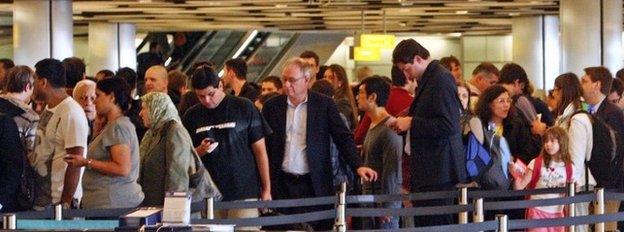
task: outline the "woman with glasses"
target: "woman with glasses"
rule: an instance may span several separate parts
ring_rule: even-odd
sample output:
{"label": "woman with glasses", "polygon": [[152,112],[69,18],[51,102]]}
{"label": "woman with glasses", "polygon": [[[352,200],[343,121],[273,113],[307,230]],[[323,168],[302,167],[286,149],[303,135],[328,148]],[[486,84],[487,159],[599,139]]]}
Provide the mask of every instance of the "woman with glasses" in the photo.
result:
{"label": "woman with glasses", "polygon": [[503,87],[499,85],[495,85],[486,89],[480,96],[475,107],[475,116],[469,122],[469,126],[470,130],[481,144],[488,150],[494,164],[491,168],[476,181],[482,189],[508,189],[510,186],[509,173],[507,169],[507,164],[511,161],[512,155],[504,135],[508,132],[506,125],[510,122],[507,120],[512,108],[512,99],[508,91]]}
{"label": "woman with glasses", "polygon": [[[584,104],[581,99],[582,91],[580,80],[577,75],[570,73],[566,73],[556,77],[553,92],[553,99],[555,107],[552,113],[556,116],[555,125],[561,127],[568,132],[570,143],[570,151],[574,168],[574,178],[577,184],[577,188],[584,189],[588,184],[590,189],[597,184],[590,172],[586,174],[585,162],[585,158],[591,156],[592,144],[593,140],[592,133],[592,125],[590,119],[587,114],[576,114],[583,109]],[[577,216],[581,216],[588,215],[588,203],[577,203],[575,206]],[[587,225],[577,225],[576,231],[588,231]]]}

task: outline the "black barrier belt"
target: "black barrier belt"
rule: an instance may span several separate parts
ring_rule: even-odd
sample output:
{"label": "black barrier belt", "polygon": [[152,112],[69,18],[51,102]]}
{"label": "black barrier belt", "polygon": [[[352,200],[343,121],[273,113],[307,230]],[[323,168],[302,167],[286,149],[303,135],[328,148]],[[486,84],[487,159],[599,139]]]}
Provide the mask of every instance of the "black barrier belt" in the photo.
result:
{"label": "black barrier belt", "polygon": [[405,194],[399,194],[377,195],[358,195],[346,196],[346,204],[359,203],[380,203],[393,201],[397,201],[412,200],[412,201],[419,200],[426,200],[439,199],[454,198],[458,197],[458,191],[440,191],[436,192],[415,193],[407,195]]}
{"label": "black barrier belt", "polygon": [[54,216],[54,209],[52,208],[46,208],[45,210],[41,211],[32,211],[16,212],[15,214],[17,219],[46,219],[53,218]]}
{"label": "black barrier belt", "polygon": [[389,232],[391,231],[408,232],[406,231],[413,232],[465,232],[495,230],[498,228],[498,222],[493,220],[494,221],[487,221],[479,223],[463,224],[442,225],[438,226],[434,226],[411,228],[392,229],[378,230],[350,230],[348,231],[363,232]]}
{"label": "black barrier belt", "polygon": [[543,188],[545,189],[522,190],[506,190],[502,191],[498,190],[494,191],[490,190],[482,191],[483,190],[477,191],[468,191],[468,198],[489,198],[510,197],[514,197],[530,195],[545,194],[563,193],[567,193],[567,190],[564,188]]}
{"label": "black barrier belt", "polygon": [[299,214],[285,215],[264,217],[252,218],[226,219],[195,219],[191,220],[191,224],[232,224],[238,226],[261,226],[276,225],[291,224],[315,221],[323,220],[328,219],[334,219],[336,216],[336,211],[333,209],[329,210],[319,211]]}
{"label": "black barrier belt", "polygon": [[595,200],[595,194],[583,194],[578,196],[559,198],[555,198],[532,200],[508,201],[484,202],[483,204],[484,210],[493,210],[516,209],[521,209],[531,207],[542,206],[563,205],[567,205],[573,203],[589,202]]}
{"label": "black barrier belt", "polygon": [[593,224],[602,222],[621,221],[624,219],[624,212],[620,212],[620,213],[584,216],[570,217],[551,219],[545,219],[525,220],[527,219],[512,220],[508,221],[508,230],[516,229],[533,228],[544,227],[563,226],[576,225]]}
{"label": "black barrier belt", "polygon": [[135,208],[116,208],[114,209],[79,209],[67,210],[63,211],[63,218],[73,218],[77,217],[96,218],[117,218],[121,215],[125,215],[137,209]]}
{"label": "black barrier belt", "polygon": [[334,205],[337,201],[337,196],[328,196],[326,197],[307,198],[299,199],[276,200],[270,201],[242,201],[220,202],[215,202],[214,207],[216,209],[230,209],[253,208],[279,208],[296,207],[309,206],[330,205]]}
{"label": "black barrier belt", "polygon": [[605,192],[605,200],[613,201],[614,200],[624,201],[624,193],[616,192]]}
{"label": "black barrier belt", "polygon": [[415,216],[432,215],[455,214],[462,212],[466,212],[473,211],[474,207],[473,205],[448,205],[444,206],[435,206],[412,208],[346,208],[346,216],[361,217],[370,217],[393,216]]}

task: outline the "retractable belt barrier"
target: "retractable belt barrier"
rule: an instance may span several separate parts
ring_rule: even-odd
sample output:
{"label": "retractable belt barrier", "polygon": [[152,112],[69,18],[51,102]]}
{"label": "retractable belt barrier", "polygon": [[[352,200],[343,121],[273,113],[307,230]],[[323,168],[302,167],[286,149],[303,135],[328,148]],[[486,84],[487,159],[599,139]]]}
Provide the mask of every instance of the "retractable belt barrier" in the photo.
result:
{"label": "retractable belt barrier", "polygon": [[[343,208],[344,212],[334,209],[298,214],[236,219],[191,219],[192,224],[235,224],[239,226],[262,226],[301,223],[336,218],[343,212],[343,216],[364,217],[397,216],[414,216],[452,214],[475,211],[474,204],[461,204],[459,205],[452,205],[406,208]],[[264,201],[248,201],[214,202],[214,209],[269,208],[281,208],[326,205],[340,205],[366,203],[378,203],[409,200],[425,200],[451,198],[455,198],[460,195],[458,191],[439,191],[401,195],[396,194],[382,195],[333,196],[299,199]],[[624,220],[624,212],[612,214],[603,214],[552,219],[526,220],[509,220],[506,225],[510,229],[517,229],[556,226],[566,226]],[[589,192],[578,195],[559,198],[532,200],[500,201],[483,202],[483,210],[521,209],[530,207],[560,205],[568,205],[576,203],[596,201],[596,193]],[[398,229],[392,231],[480,231],[497,229],[501,222],[495,221],[475,222],[477,223],[445,225],[429,227]],[[116,218],[134,210],[136,208],[120,208],[116,209],[80,209],[64,210],[61,219],[84,218]],[[538,194],[559,193],[565,193],[565,188],[513,191],[472,191],[467,194],[470,199],[515,197]],[[27,219],[45,219],[56,218],[55,209],[49,208],[43,211],[30,211],[11,214],[17,221]],[[604,199],[624,201],[624,193],[614,192],[605,192]],[[206,211],[206,204],[200,201],[192,203],[192,212]],[[355,230],[359,231],[385,231],[383,230]],[[2,217],[4,222],[7,217]]]}

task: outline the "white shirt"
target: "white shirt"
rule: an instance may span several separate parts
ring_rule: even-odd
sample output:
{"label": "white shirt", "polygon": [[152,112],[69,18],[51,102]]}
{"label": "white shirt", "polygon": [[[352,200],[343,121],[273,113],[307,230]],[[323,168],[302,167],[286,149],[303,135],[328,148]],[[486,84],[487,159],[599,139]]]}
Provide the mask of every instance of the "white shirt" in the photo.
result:
{"label": "white shirt", "polygon": [[287,101],[288,105],[286,123],[286,135],[284,161],[283,159],[282,168],[284,172],[300,175],[307,174],[309,171],[306,148],[307,115],[307,97],[303,102],[296,106],[288,98]]}
{"label": "white shirt", "polygon": [[[585,114],[577,114],[571,117],[576,111],[571,103],[565,109],[563,113],[556,121],[556,125],[564,129],[568,132],[569,140],[569,148],[572,159],[574,169],[573,171],[574,180],[578,186],[585,186],[585,174],[586,176],[585,160],[591,159],[591,154],[593,143],[592,125],[589,117]],[[590,186],[595,186],[596,182],[590,170],[586,170],[589,171],[588,181]]]}
{"label": "white shirt", "polygon": [[[87,143],[87,139],[89,131],[88,121],[84,112],[80,105],[71,97],[68,97],[55,107],[46,109],[51,115],[47,121],[45,128],[39,127],[37,131],[37,142],[35,146],[35,159],[33,162],[34,169],[43,177],[50,175],[52,203],[60,202],[63,190],[64,178],[67,165],[63,158],[67,154],[65,148],[82,147],[85,151],[82,155],[86,158]],[[82,198],[82,188],[79,180],[77,188],[74,195],[75,200]],[[51,158],[52,161],[51,166],[51,170],[48,170],[47,160]],[[41,124],[47,119],[42,118]],[[82,169],[80,179],[82,176]]]}
{"label": "white shirt", "polygon": [[[535,186],[535,189],[554,188],[558,188],[565,187],[567,175],[566,177],[565,163],[560,161],[551,161],[549,168],[543,162],[540,172],[540,176]],[[555,205],[549,206],[536,207],[543,211],[554,213],[562,212],[563,208],[563,205]],[[545,199],[560,198],[563,194],[540,194],[536,195],[531,195],[529,199]],[[535,159],[529,163],[528,168],[533,170],[535,161]],[[574,169],[573,171],[573,177],[574,175]]]}

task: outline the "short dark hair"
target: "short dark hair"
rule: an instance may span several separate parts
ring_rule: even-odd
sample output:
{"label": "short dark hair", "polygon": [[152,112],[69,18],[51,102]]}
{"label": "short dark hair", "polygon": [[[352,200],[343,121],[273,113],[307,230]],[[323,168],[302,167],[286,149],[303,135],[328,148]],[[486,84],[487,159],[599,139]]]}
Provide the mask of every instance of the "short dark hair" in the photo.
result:
{"label": "short dark hair", "polygon": [[325,65],[321,65],[320,67],[319,65],[319,70],[317,74],[316,75],[316,79],[319,80],[324,78],[324,74],[327,69],[328,71],[329,66]]}
{"label": "short dark hair", "polygon": [[451,56],[444,57],[440,59],[440,64],[450,71],[452,70],[452,65],[453,63],[459,66],[461,65],[459,60],[455,57],[451,55]]}
{"label": "short dark hair", "polygon": [[393,64],[404,63],[413,63],[414,57],[419,56],[424,59],[428,59],[430,56],[430,52],[419,43],[413,39],[407,39],[400,42],[395,48],[392,55],[392,60]]}
{"label": "short dark hair", "polygon": [[13,93],[22,93],[28,84],[32,84],[33,78],[34,73],[32,69],[27,66],[19,65],[9,69],[6,77],[4,89],[6,92]]}
{"label": "short dark hair", "polygon": [[260,83],[266,82],[270,82],[274,84],[274,86],[278,89],[282,89],[283,87],[283,85],[281,79],[277,76],[270,75],[272,76],[268,76],[262,79]]}
{"label": "short dark hair", "polygon": [[109,94],[113,93],[115,100],[115,104],[125,113],[129,110],[131,97],[130,96],[130,90],[124,79],[115,77],[116,78],[111,78],[105,79],[98,81],[96,85],[96,89],[101,91],[105,93],[105,94]]}
{"label": "short dark hair", "polygon": [[157,48],[160,44],[157,42],[150,42],[149,46],[149,50],[151,50]]}
{"label": "short dark hair", "polygon": [[476,75],[480,73],[482,73],[487,74],[485,75],[493,74],[500,77],[500,73],[497,67],[493,64],[489,62],[482,62],[473,70],[472,75]]}
{"label": "short dark hair", "polygon": [[225,62],[225,66],[229,69],[233,70],[236,76],[239,80],[246,80],[247,70],[247,66],[246,61],[241,58],[235,58],[237,59],[232,59],[228,60]]}
{"label": "short dark hair", "polygon": [[615,78],[612,83],[611,90],[610,92],[612,93],[615,92],[619,95],[620,95],[621,97],[624,92],[624,83],[619,79]]}
{"label": "short dark hair", "polygon": [[310,59],[308,58],[313,58],[315,62],[315,66],[319,66],[320,60],[319,56],[314,52],[309,50],[307,50],[303,52],[298,56],[301,58]]}
{"label": "short dark hair", "polygon": [[10,59],[6,58],[0,58],[0,65],[1,63],[3,67],[6,71],[7,70],[11,68],[15,67],[15,66],[14,62]]}
{"label": "short dark hair", "polygon": [[112,71],[107,69],[105,69],[98,71],[95,75],[100,74],[104,76],[104,79],[106,79],[114,77],[115,75]]}
{"label": "short dark hair", "polygon": [[372,94],[376,94],[377,96],[375,103],[379,106],[385,106],[387,102],[390,91],[390,86],[386,80],[381,77],[377,76],[372,76],[366,78],[361,81],[360,86],[365,85],[364,89],[365,89],[367,96]]}
{"label": "short dark hair", "polygon": [[584,69],[585,72],[590,78],[593,82],[599,81],[601,83],[601,87],[600,92],[604,94],[605,95],[609,95],[613,79],[612,75],[608,69],[602,66],[598,66],[596,67],[589,67]]}
{"label": "short dark hair", "polygon": [[188,76],[182,72],[178,70],[173,70],[168,73],[168,89],[177,91],[178,90],[187,85]]}
{"label": "short dark hair", "polygon": [[272,98],[281,95],[276,92],[271,92],[269,93],[263,94],[258,97],[257,102],[258,100],[260,104],[264,104],[267,101]]}
{"label": "short dark hair", "polygon": [[128,67],[122,67],[124,68],[120,68],[115,75],[117,77],[121,78],[125,80],[128,86],[131,90],[135,89],[137,84],[137,79],[138,77],[136,72],[132,69]]}
{"label": "short dark hair", "polygon": [[391,71],[391,77],[392,83],[393,85],[402,87],[403,86],[407,83],[407,78],[403,72],[403,71],[398,68],[398,66],[392,66]]}
{"label": "short dark hair", "polygon": [[54,88],[64,88],[66,85],[66,74],[65,69],[60,61],[56,59],[51,58],[47,58],[37,62],[35,65],[35,73],[38,78],[42,78],[46,79],[49,84]]}
{"label": "short dark hair", "polygon": [[191,84],[194,89],[199,90],[204,89],[208,87],[218,88],[220,82],[220,78],[217,76],[212,68],[207,66],[202,66],[194,70],[191,79]]}
{"label": "short dark hair", "polygon": [[493,85],[488,88],[480,95],[475,108],[475,112],[481,121],[485,123],[490,121],[492,117],[492,112],[490,108],[490,105],[493,101],[504,93],[509,93],[503,86],[499,85]]}
{"label": "short dark hair", "polygon": [[66,73],[66,87],[69,88],[74,88],[79,81],[83,79],[86,70],[86,66],[83,60],[77,57],[68,57],[63,60],[62,63],[65,69]]}
{"label": "short dark hair", "polygon": [[321,80],[315,81],[314,83],[310,88],[310,90],[322,94],[331,98],[333,98],[335,94],[335,90],[334,90],[333,86],[329,80],[323,79]]}
{"label": "short dark hair", "polygon": [[517,80],[521,81],[519,82],[525,84],[525,87],[523,89],[523,93],[528,93],[527,88],[529,85],[529,80],[526,71],[519,65],[515,63],[507,63],[501,68],[500,73],[499,83],[504,84],[512,84]]}

